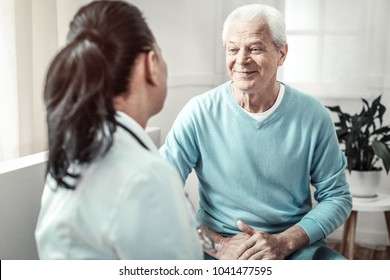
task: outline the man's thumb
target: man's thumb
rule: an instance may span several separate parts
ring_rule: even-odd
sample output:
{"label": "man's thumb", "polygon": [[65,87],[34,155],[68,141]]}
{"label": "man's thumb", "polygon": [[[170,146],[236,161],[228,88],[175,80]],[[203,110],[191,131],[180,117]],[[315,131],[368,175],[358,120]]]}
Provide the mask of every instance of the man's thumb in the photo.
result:
{"label": "man's thumb", "polygon": [[239,229],[240,230],[245,233],[251,236],[252,235],[255,233],[255,230],[248,225],[246,224],[240,220],[238,220],[237,223],[237,225]]}

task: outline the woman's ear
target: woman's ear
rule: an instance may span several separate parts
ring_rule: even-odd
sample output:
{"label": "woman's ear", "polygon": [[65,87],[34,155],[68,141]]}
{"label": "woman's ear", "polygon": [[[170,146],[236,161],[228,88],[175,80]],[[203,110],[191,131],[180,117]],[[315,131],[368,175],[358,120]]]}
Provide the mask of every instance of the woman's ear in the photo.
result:
{"label": "woman's ear", "polygon": [[145,76],[147,83],[148,83],[153,86],[157,86],[159,85],[158,72],[158,59],[159,59],[155,51],[151,50],[146,54],[145,65]]}

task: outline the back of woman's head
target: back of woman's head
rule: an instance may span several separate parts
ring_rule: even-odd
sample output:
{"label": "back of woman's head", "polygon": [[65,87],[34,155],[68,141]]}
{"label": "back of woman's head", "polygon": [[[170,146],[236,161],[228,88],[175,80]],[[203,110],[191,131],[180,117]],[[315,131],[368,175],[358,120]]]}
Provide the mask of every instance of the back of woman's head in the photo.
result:
{"label": "back of woman's head", "polygon": [[131,81],[130,76],[134,62],[138,54],[152,48],[155,40],[140,11],[134,6],[128,3],[120,1],[96,1],[81,8],[74,17],[71,23],[66,45],[54,58],[48,70],[46,80],[44,96],[47,112],[47,118],[49,142],[49,156],[47,170],[60,187],[75,188],[74,184],[68,183],[66,177],[76,177],[80,174],[70,172],[71,166],[89,163],[103,155],[108,151],[113,142],[113,134],[116,128],[115,113],[113,102],[114,97],[126,93]]}

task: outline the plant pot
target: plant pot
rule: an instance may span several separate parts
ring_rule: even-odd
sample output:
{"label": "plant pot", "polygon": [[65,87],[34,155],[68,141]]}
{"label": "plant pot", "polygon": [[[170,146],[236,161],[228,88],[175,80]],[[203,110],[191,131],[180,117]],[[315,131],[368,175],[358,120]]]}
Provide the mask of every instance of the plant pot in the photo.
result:
{"label": "plant pot", "polygon": [[372,199],[377,197],[377,190],[379,186],[380,182],[380,171],[358,171],[352,170],[351,173],[347,169],[346,174],[347,182],[349,183],[350,191],[353,197],[358,198],[363,198]]}

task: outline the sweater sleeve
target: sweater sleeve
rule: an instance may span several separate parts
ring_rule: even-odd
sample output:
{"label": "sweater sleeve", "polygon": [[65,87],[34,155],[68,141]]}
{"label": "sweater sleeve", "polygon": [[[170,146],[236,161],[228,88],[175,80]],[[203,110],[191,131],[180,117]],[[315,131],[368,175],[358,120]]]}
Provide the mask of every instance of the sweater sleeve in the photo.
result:
{"label": "sweater sleeve", "polygon": [[160,149],[160,154],[177,169],[181,177],[184,186],[184,184],[188,176],[192,171],[198,160],[199,154],[199,149],[198,149],[196,133],[194,122],[193,112],[194,101],[192,100],[187,103],[178,115],[168,135],[164,144]]}
{"label": "sweater sleeve", "polygon": [[328,235],[341,226],[348,217],[352,208],[352,199],[347,181],[345,176],[346,160],[344,155],[340,149],[333,123],[327,112],[322,112],[323,122],[319,133],[316,139],[315,150],[313,154],[311,169],[311,184],[315,187],[314,198],[317,203],[313,209],[302,218],[298,225],[305,230],[309,237],[311,243],[324,239]]}

